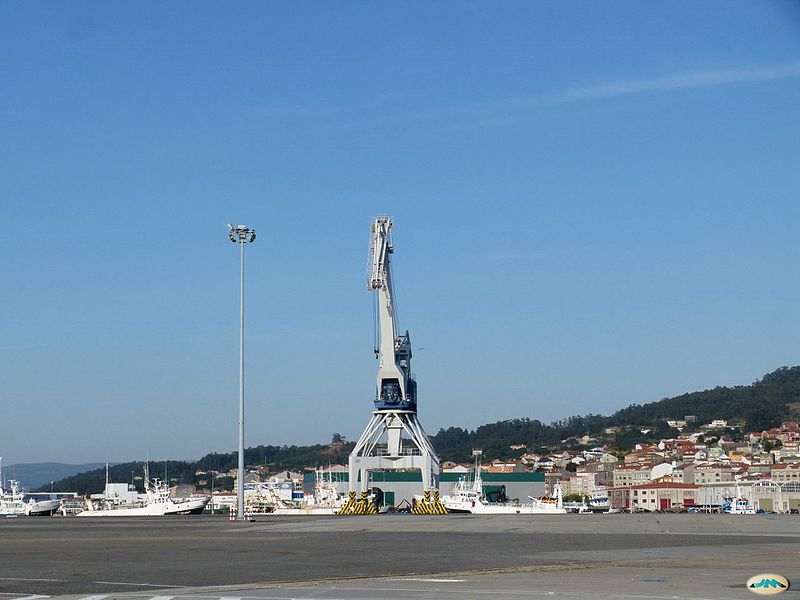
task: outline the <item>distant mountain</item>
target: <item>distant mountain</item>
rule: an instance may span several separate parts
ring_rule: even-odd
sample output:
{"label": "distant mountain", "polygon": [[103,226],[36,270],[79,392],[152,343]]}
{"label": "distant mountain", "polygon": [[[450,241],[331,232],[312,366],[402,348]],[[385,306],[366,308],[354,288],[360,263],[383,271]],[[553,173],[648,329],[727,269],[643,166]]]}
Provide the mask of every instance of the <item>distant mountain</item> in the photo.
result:
{"label": "distant mountain", "polygon": [[105,467],[105,463],[72,464],[56,463],[21,463],[12,465],[2,465],[3,475],[6,482],[11,479],[18,480],[27,491],[47,485],[51,482],[56,482],[79,473]]}

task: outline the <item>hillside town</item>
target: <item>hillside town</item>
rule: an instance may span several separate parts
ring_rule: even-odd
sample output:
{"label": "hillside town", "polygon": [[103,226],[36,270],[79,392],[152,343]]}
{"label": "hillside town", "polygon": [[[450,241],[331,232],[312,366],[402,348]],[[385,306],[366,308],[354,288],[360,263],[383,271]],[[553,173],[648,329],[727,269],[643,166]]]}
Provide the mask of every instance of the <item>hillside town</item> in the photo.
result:
{"label": "hillside town", "polygon": [[[718,420],[702,424],[691,414],[678,419],[666,419],[666,425],[679,431],[679,435],[652,443],[638,443],[629,451],[621,451],[608,442],[600,443],[600,437],[585,436],[562,440],[562,449],[545,452],[533,452],[520,443],[509,444],[508,453],[516,458],[490,459],[480,468],[484,479],[493,477],[495,482],[513,481],[513,474],[525,474],[533,481],[543,481],[542,493],[550,497],[558,483],[565,498],[578,501],[606,495],[610,511],[715,511],[732,497],[744,497],[756,508],[766,512],[800,513],[800,422],[784,421],[777,427],[757,432],[742,432],[741,424]],[[264,466],[248,467],[245,477],[246,486],[268,481],[282,482],[281,493],[288,499],[308,493],[316,467],[308,466],[304,473],[291,471],[272,473]],[[237,473],[233,470],[223,473],[198,471],[199,485],[208,485],[212,479],[233,481],[233,490],[215,489],[213,505],[218,508],[230,507],[235,497]],[[442,480],[472,476],[475,467],[473,463],[446,461],[441,464]],[[321,470],[346,489],[347,466],[330,465]],[[603,432],[603,439],[613,439],[619,428],[609,428]],[[182,495],[190,490],[176,492]]]}
{"label": "hillside town", "polygon": [[[738,486],[739,494],[757,495],[761,507],[769,511],[797,513],[800,508],[800,424],[796,421],[783,421],[780,426],[763,431],[740,433],[741,426],[720,419],[698,425],[694,416],[688,415],[683,418],[666,420],[667,426],[680,430],[693,423],[695,431],[649,444],[636,444],[630,452],[620,452],[611,445],[593,446],[597,439],[587,436],[562,442],[574,446],[590,446],[542,454],[526,452],[518,459],[492,461],[485,469],[489,472],[515,472],[537,469],[545,473],[545,493],[550,493],[557,481],[566,496],[588,496],[600,489],[607,491],[611,508],[649,511],[686,509],[690,507],[719,506],[723,498]],[[466,470],[469,466],[446,463],[443,470]],[[610,428],[603,433],[610,435],[617,433],[617,428]],[[521,445],[510,445],[511,450],[521,449]]]}

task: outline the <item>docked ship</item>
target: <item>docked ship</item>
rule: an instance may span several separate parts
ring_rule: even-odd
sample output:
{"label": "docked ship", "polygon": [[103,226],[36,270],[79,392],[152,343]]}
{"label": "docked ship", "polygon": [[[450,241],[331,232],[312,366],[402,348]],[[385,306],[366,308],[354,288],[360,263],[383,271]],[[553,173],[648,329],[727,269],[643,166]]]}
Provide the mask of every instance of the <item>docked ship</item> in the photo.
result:
{"label": "docked ship", "polygon": [[[249,515],[334,515],[344,506],[346,499],[339,494],[334,482],[332,473],[317,470],[315,474],[315,484],[313,494],[307,494],[300,500],[290,500],[282,496],[279,491],[280,482],[275,481],[261,482],[246,485],[252,490],[245,498],[245,512]],[[287,481],[282,483],[287,486]]]}
{"label": "docked ship", "polygon": [[530,502],[523,503],[510,501],[506,502],[488,502],[482,491],[482,482],[479,474],[472,482],[463,479],[456,483],[451,494],[442,496],[442,503],[449,512],[458,512],[476,514],[564,514],[568,511],[564,508],[560,486],[556,483],[554,491],[554,497],[542,498],[529,497]]}
{"label": "docked ship", "polygon": [[180,500],[171,497],[168,485],[160,479],[149,479],[149,469],[145,466],[145,494],[139,494],[130,486],[126,486],[127,494],[120,494],[114,488],[114,484],[109,484],[107,476],[104,494],[86,499],[86,510],[78,513],[78,517],[112,517],[145,516],[186,515],[202,513],[211,497],[192,498]]}
{"label": "docked ship", "polygon": [[301,503],[291,506],[277,505],[272,513],[276,515],[334,515],[345,505],[345,498],[340,495],[333,481],[333,474],[318,469],[315,473],[315,485],[313,495],[306,495]]}
{"label": "docked ship", "polygon": [[498,502],[489,502],[483,491],[480,463],[480,451],[472,452],[476,458],[474,477],[471,481],[465,477],[460,479],[453,488],[451,494],[442,496],[441,500],[448,512],[456,512],[476,514],[564,514],[568,511],[564,508],[561,489],[557,482],[554,486],[554,497],[538,498],[529,497],[530,502],[522,503],[514,501]]}
{"label": "docked ship", "polygon": [[10,491],[6,492],[0,487],[0,517],[33,516],[51,516],[60,508],[60,501],[51,499],[43,500],[36,500],[32,498],[25,502],[23,491],[16,480],[9,480]]}
{"label": "docked ship", "polygon": [[756,514],[756,511],[747,498],[743,497],[740,488],[737,483],[736,490],[736,496],[728,498],[725,498],[721,508],[721,511],[726,514]]}

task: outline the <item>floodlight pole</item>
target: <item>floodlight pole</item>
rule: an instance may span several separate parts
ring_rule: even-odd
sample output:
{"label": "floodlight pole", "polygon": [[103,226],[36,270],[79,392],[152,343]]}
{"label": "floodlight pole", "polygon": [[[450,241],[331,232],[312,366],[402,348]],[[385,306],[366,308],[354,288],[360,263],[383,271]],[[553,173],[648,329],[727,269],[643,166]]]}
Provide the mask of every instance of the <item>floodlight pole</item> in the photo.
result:
{"label": "floodlight pole", "polygon": [[239,436],[238,461],[237,520],[245,520],[244,507],[244,489],[245,485],[244,466],[244,245],[255,240],[255,231],[250,229],[243,225],[239,225],[235,228],[229,224],[229,239],[234,243],[238,242],[240,247],[240,353],[239,376]]}
{"label": "floodlight pole", "polygon": [[239,411],[238,464],[238,476],[239,484],[237,492],[237,516],[238,520],[244,520],[244,485],[245,481],[244,440],[244,248],[245,242],[239,241],[240,253],[240,354],[239,377]]}

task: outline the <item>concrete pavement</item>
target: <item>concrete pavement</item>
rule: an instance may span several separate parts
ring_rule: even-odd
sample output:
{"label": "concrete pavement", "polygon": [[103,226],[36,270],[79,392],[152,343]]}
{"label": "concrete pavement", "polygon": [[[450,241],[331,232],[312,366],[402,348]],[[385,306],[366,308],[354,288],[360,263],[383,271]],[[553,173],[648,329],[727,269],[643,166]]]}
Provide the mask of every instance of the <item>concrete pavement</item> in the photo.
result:
{"label": "concrete pavement", "polygon": [[[254,523],[233,523],[221,518],[90,519],[17,519],[0,525],[0,598],[67,595],[96,600],[116,598],[353,598],[538,597],[542,595],[581,598],[755,598],[743,585],[747,578],[759,572],[778,572],[800,583],[800,517],[777,515],[634,515],[495,516],[482,518],[468,515],[431,516],[387,515],[375,517],[262,517]],[[794,589],[782,597],[800,597]]]}

